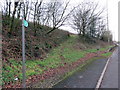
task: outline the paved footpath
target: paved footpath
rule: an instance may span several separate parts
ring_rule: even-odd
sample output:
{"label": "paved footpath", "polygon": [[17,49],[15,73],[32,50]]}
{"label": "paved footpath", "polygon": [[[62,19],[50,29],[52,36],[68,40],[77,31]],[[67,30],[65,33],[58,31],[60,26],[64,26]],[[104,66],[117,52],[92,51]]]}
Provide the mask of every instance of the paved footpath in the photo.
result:
{"label": "paved footpath", "polygon": [[107,61],[107,59],[98,59],[100,60],[96,60],[91,63],[85,67],[84,68],[82,71],[79,71],[75,73],[71,76],[62,81],[53,87],[54,88],[95,88],[98,80],[100,76]]}
{"label": "paved footpath", "polygon": [[[118,61],[120,58],[120,47],[118,47],[114,52],[110,59],[109,64],[108,62],[108,66],[105,73],[102,81],[100,89],[101,88],[118,88],[118,78],[119,80],[118,75]],[[119,57],[118,58],[118,56],[119,56]],[[120,88],[120,87],[119,86],[119,88]]]}

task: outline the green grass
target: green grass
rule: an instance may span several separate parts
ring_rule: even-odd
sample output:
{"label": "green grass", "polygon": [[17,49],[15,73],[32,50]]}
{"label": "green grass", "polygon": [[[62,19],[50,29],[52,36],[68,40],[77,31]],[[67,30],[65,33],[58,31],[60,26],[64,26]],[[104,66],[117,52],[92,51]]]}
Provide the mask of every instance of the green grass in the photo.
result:
{"label": "green grass", "polygon": [[96,49],[89,49],[85,51],[88,53],[93,53],[99,51]]}
{"label": "green grass", "polygon": [[113,52],[108,52],[101,55],[107,57],[113,54],[111,53]]}
{"label": "green grass", "polygon": [[[77,50],[73,48],[73,46],[77,41],[77,37],[73,36],[71,36],[67,41],[63,43],[58,47],[54,48],[47,56],[47,58],[41,61],[42,60],[26,60],[26,68],[27,68],[26,72],[27,78],[33,75],[37,75],[41,74],[49,68],[56,68],[60,66],[64,66],[65,63],[70,63],[74,62],[83,57],[88,53],[95,52],[97,52],[97,49],[80,50]],[[3,74],[3,81],[7,83],[11,81],[14,82],[15,82],[15,77],[19,78],[20,81],[22,78],[22,62],[17,61],[17,60],[12,59],[8,61],[11,63],[11,66],[6,63],[4,65],[3,72],[2,76]],[[100,51],[105,50],[106,50],[110,47],[106,47],[104,48],[100,48]],[[105,53],[107,54],[103,54],[103,56],[108,56],[112,53]]]}

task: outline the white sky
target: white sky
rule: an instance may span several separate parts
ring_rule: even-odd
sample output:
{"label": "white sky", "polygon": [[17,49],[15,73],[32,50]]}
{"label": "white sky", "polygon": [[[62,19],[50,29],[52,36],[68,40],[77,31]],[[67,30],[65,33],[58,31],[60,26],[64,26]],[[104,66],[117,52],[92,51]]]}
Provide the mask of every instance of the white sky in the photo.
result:
{"label": "white sky", "polygon": [[117,42],[118,40],[118,1],[120,1],[120,0],[107,0],[109,1],[108,4],[108,11],[109,25],[109,29],[111,30],[114,35],[114,38]]}
{"label": "white sky", "polygon": [[[110,29],[112,33],[114,38],[112,39],[118,41],[118,1],[120,1],[120,0],[88,0],[90,1],[99,2],[99,5],[101,5],[101,7],[107,7],[108,4],[108,12],[109,26],[109,31]],[[70,8],[72,6],[76,6],[77,5],[84,0],[70,0]],[[72,32],[77,33],[71,28],[69,27],[71,26],[68,26],[64,27],[66,26],[62,27],[62,29],[71,31]],[[0,2],[3,2],[5,0],[0,0]],[[48,1],[50,0],[43,0],[47,2]],[[14,0],[10,0],[12,1]]]}

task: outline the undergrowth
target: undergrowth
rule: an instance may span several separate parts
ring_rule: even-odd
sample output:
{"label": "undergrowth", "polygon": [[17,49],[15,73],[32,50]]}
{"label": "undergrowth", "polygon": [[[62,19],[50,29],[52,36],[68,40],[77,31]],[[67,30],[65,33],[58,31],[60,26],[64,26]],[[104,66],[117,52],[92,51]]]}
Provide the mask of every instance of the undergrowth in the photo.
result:
{"label": "undergrowth", "polygon": [[[59,46],[55,48],[51,51],[50,52],[47,56],[48,57],[42,60],[26,60],[26,72],[27,78],[34,75],[38,75],[44,73],[44,71],[48,70],[50,68],[56,68],[60,66],[64,66],[67,63],[71,63],[77,61],[79,59],[84,57],[87,53],[95,52],[99,51],[96,49],[78,50],[74,48],[73,49],[73,45],[77,42],[77,38],[76,36],[72,36],[65,42],[64,42]],[[22,77],[22,61],[14,60],[15,59],[11,59],[9,60],[10,66],[8,63],[4,63],[3,66],[3,74],[2,72],[3,80],[3,85],[5,84],[9,84],[10,82],[14,83],[16,82],[15,78],[18,78],[18,82],[19,80],[21,83]],[[101,48],[98,50],[102,51],[106,50],[112,46],[106,46],[108,47]],[[103,54],[103,56],[108,56],[112,53],[105,53],[107,54]]]}

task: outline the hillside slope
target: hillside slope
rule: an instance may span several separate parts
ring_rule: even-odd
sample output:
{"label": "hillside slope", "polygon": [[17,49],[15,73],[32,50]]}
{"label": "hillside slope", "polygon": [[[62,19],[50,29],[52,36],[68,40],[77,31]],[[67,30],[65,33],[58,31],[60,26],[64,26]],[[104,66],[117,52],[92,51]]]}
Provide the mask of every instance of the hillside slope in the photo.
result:
{"label": "hillside slope", "polygon": [[[106,43],[102,41],[97,42],[93,44],[94,43],[83,42],[81,37],[81,42],[78,37],[79,36],[74,35],[70,35],[70,36],[66,41],[62,43],[58,46],[54,48],[47,54],[46,53],[46,58],[42,59],[43,60],[39,59],[35,60],[36,59],[31,59],[26,61],[26,67],[27,71],[26,69],[27,81],[27,85],[30,85],[36,83],[36,81],[43,80],[52,76],[57,75],[55,74],[59,75],[58,72],[62,72],[60,73],[63,74],[68,71],[70,71],[65,68],[67,68],[71,70],[73,70],[69,68],[73,67],[75,68],[73,63],[74,63],[78,62],[79,59],[83,59],[83,61],[85,57],[86,59],[85,60],[89,60],[91,57],[97,55],[94,53],[98,52],[98,47],[95,47],[99,45],[100,49],[99,48],[99,52],[103,53],[110,47],[109,44]],[[4,84],[3,82],[4,87],[20,87],[22,78],[22,71],[21,73],[22,67],[22,61],[13,59],[10,59],[6,62],[4,62],[3,67],[3,78]],[[56,69],[60,67],[62,68],[58,69],[56,73],[54,72],[54,68],[56,72]],[[16,82],[15,78],[19,78],[18,79]],[[107,56],[111,54],[112,53],[108,53]],[[86,55],[87,55],[89,54],[89,59],[88,56],[86,57]],[[62,69],[63,71],[63,72],[61,71]],[[78,64],[80,63],[76,63]]]}
{"label": "hillside slope", "polygon": [[[25,38],[26,54],[26,59],[28,60],[32,59],[31,60],[41,59],[45,58],[47,53],[53,48],[57,46],[62,42],[63,42],[69,37],[69,33],[67,31],[59,30],[57,29],[50,34],[49,35],[45,35],[45,32],[51,30],[51,28],[47,26],[43,26],[39,25],[37,29],[35,28],[34,27],[33,23],[29,22],[29,24],[28,28],[25,28]],[[10,37],[9,34],[10,25],[8,23],[10,18],[4,17],[3,15],[3,19],[2,23],[3,21],[2,35],[3,41],[2,45],[3,49],[2,52],[2,56],[3,60],[8,60],[13,58],[13,59],[17,60],[21,60],[22,58],[22,40],[21,42],[22,38],[22,25],[21,23],[22,21],[15,19],[16,25],[14,26],[15,30],[12,31],[12,35]],[[36,29],[36,33],[35,31]]]}
{"label": "hillside slope", "polygon": [[[81,64],[81,60],[80,59],[84,60],[88,60],[97,54],[98,51],[103,54],[105,55],[101,55],[105,57],[110,55],[111,53],[104,54],[104,53],[110,46],[107,42],[105,42],[95,39],[88,38],[81,36],[78,37],[77,35],[71,34],[66,31],[61,30],[57,29],[50,34],[45,36],[45,32],[51,29],[50,27],[44,26],[39,25],[38,28],[34,28],[33,23],[29,22],[29,27],[25,29],[25,39],[26,59],[26,74],[27,78],[26,83],[31,86],[31,82],[33,84],[37,82],[38,81],[44,80],[53,76],[63,74],[75,68],[80,64]],[[8,23],[10,18],[8,19],[5,17],[3,17],[2,40],[2,51],[3,69],[2,67],[3,73],[2,72],[3,80],[3,87],[12,87],[16,88],[21,86],[22,78],[22,43],[21,39],[22,39],[21,21],[16,19],[15,18],[16,25],[13,27],[15,28],[11,33],[11,37],[9,34],[10,25]],[[58,74],[58,72],[62,72],[60,73]]]}

